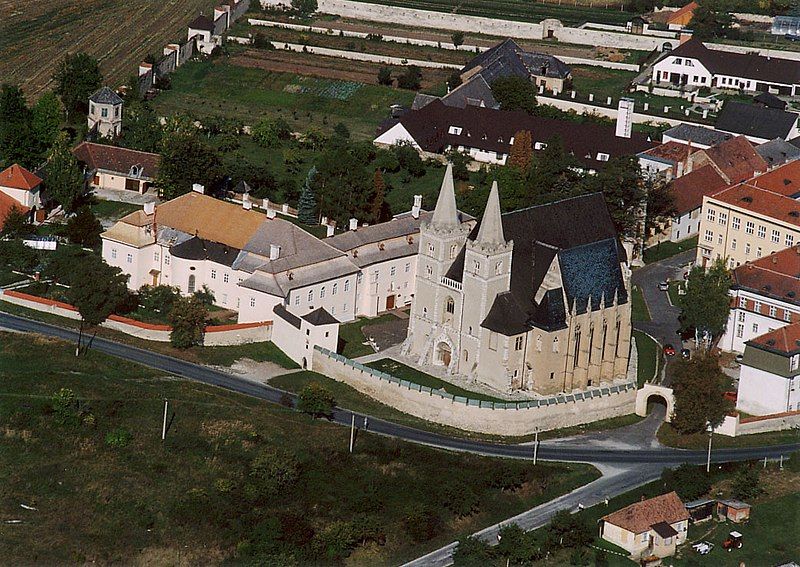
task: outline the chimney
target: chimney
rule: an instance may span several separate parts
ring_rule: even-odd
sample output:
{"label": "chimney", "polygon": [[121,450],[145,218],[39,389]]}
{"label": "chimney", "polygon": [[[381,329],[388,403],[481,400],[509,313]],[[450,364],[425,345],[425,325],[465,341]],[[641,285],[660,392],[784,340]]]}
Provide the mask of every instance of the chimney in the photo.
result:
{"label": "chimney", "polygon": [[358,227],[358,221],[356,218],[353,218],[349,219],[349,230],[352,231],[356,231]]}
{"label": "chimney", "polygon": [[198,193],[200,194],[204,194],[204,186],[201,184],[197,183],[193,183],[192,188],[193,191]]}
{"label": "chimney", "polygon": [[274,219],[276,216],[276,211],[273,209],[269,208],[267,211],[267,217],[270,219]]}
{"label": "chimney", "polygon": [[326,227],[326,237],[331,237],[334,235],[334,231],[335,227],[333,224],[327,224]]}
{"label": "chimney", "polygon": [[272,260],[277,260],[280,256],[280,246],[274,244],[270,244],[270,252],[269,259]]}
{"label": "chimney", "polygon": [[156,202],[148,202],[146,203],[145,203],[143,208],[144,214],[148,215],[153,215],[155,211]]}
{"label": "chimney", "polygon": [[634,100],[627,98],[621,98],[618,104],[618,108],[616,125],[615,136],[623,138],[631,138],[632,122],[632,115],[634,108]]}
{"label": "chimney", "polygon": [[411,214],[414,219],[418,219],[420,215],[421,208],[422,202],[422,195],[414,195],[413,208],[412,206]]}
{"label": "chimney", "polygon": [[684,162],[680,160],[677,164],[676,178],[677,177],[681,177],[684,173]]}
{"label": "chimney", "polygon": [[244,193],[242,197],[242,205],[243,209],[247,210],[251,210],[253,206],[248,193]]}

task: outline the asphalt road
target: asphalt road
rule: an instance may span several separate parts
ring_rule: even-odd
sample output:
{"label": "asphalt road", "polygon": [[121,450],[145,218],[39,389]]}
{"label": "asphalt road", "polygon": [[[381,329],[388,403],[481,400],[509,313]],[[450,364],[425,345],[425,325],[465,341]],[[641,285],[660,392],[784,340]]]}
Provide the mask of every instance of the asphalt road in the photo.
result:
{"label": "asphalt road", "polygon": [[[283,391],[269,386],[254,383],[224,372],[157,353],[97,337],[93,344],[93,349],[174,375],[276,403],[288,394]],[[541,443],[537,457],[544,461],[563,461],[627,465],[642,464],[658,464],[662,466],[675,466],[681,463],[704,463],[706,459],[705,451],[690,451],[658,447],[651,447],[632,450],[627,447],[604,447],[559,445],[555,443]],[[468,452],[490,456],[532,459],[532,447],[528,445],[512,445],[450,437],[397,424],[369,416],[369,431],[375,433],[443,449]],[[800,442],[790,445],[736,449],[721,449],[713,452],[713,462],[722,462],[779,457],[800,450]],[[77,332],[0,312],[0,327],[26,332],[34,332],[71,341],[77,341]],[[333,412],[332,421],[349,427],[354,412],[339,408]],[[356,413],[356,424],[363,424],[365,415]]]}

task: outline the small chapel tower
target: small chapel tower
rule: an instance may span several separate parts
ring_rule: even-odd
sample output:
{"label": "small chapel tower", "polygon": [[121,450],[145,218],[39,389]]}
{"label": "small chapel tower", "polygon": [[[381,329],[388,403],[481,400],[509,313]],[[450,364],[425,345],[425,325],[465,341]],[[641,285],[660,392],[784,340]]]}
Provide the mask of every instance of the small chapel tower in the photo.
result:
{"label": "small chapel tower", "polygon": [[123,102],[122,98],[109,88],[104,86],[89,98],[89,111],[87,119],[88,130],[91,132],[94,128],[99,136],[112,138],[120,135],[122,127],[122,112]]}

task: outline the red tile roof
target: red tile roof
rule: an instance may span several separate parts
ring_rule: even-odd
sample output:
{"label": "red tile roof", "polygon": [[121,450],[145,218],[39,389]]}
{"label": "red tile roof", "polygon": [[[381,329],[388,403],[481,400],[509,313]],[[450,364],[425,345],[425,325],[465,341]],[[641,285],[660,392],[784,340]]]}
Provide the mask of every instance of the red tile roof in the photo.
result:
{"label": "red tile roof", "polygon": [[755,293],[800,306],[800,244],[780,251],[752,262],[747,263],[736,268],[733,272],[733,289],[746,289]]}
{"label": "red tile roof", "polygon": [[42,179],[18,164],[14,164],[9,167],[0,173],[0,186],[25,190],[34,190],[42,181]]}
{"label": "red tile roof", "polygon": [[758,173],[767,172],[768,164],[755,150],[752,144],[743,136],[737,136],[704,150],[709,159],[719,168],[728,179],[730,183],[737,183],[751,178]]}
{"label": "red tile roof", "polygon": [[100,169],[115,172],[125,176],[129,175],[132,166],[138,166],[142,168],[140,177],[154,179],[157,175],[160,162],[160,155],[107,145],[88,142],[83,142],[72,150],[77,159],[86,164],[91,170]]}
{"label": "red tile roof", "polygon": [[690,518],[688,512],[675,491],[635,503],[603,517],[602,520],[627,530],[635,534],[646,532],[655,524],[662,522],[673,524]]}
{"label": "red tile roof", "polygon": [[667,19],[667,23],[673,23],[682,20],[686,17],[690,17],[687,21],[690,21],[694,14],[694,11],[699,7],[698,2],[692,1],[671,14]]}
{"label": "red tile roof", "polygon": [[697,152],[699,148],[675,141],[669,141],[660,145],[650,149],[643,153],[649,156],[659,158],[675,163],[683,161],[691,154]]}
{"label": "red tile roof", "polygon": [[748,344],[754,344],[772,351],[775,351],[789,355],[793,354],[800,353],[800,322],[785,326],[757,337],[749,341]]}
{"label": "red tile roof", "polygon": [[700,168],[673,180],[670,186],[670,192],[676,212],[681,215],[701,207],[704,196],[708,196],[729,185],[723,177],[716,171],[712,165],[706,165]]}
{"label": "red tile roof", "polygon": [[796,160],[788,163],[755,178],[750,184],[783,195],[792,197],[796,195],[800,194],[800,160]]}
{"label": "red tile roof", "polygon": [[23,212],[28,212],[30,209],[21,204],[13,198],[2,192],[0,192],[0,228],[2,228],[5,222],[7,216],[11,211],[12,209],[16,208]]}
{"label": "red tile roof", "polygon": [[800,202],[784,195],[756,187],[748,183],[742,183],[721,190],[711,195],[713,199],[745,210],[800,227]]}

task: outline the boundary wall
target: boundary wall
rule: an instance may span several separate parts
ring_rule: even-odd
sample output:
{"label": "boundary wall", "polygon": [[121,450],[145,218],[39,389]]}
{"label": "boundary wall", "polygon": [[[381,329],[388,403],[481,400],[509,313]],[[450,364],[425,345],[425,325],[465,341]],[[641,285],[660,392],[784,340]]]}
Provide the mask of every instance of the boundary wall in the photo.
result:
{"label": "boundary wall", "polygon": [[738,413],[726,416],[724,422],[714,430],[714,433],[727,436],[734,437],[745,435],[794,429],[800,428],[800,411],[792,411],[775,414],[760,416],[753,416],[743,417]]}
{"label": "boundary wall", "polygon": [[314,370],[331,378],[349,385],[369,397],[404,412],[429,421],[470,431],[496,435],[517,436],[534,433],[537,428],[541,431],[579,425],[599,420],[633,413],[636,395],[636,381],[593,388],[585,391],[520,402],[495,403],[456,396],[410,382],[376,370],[320,347],[314,347]]}

